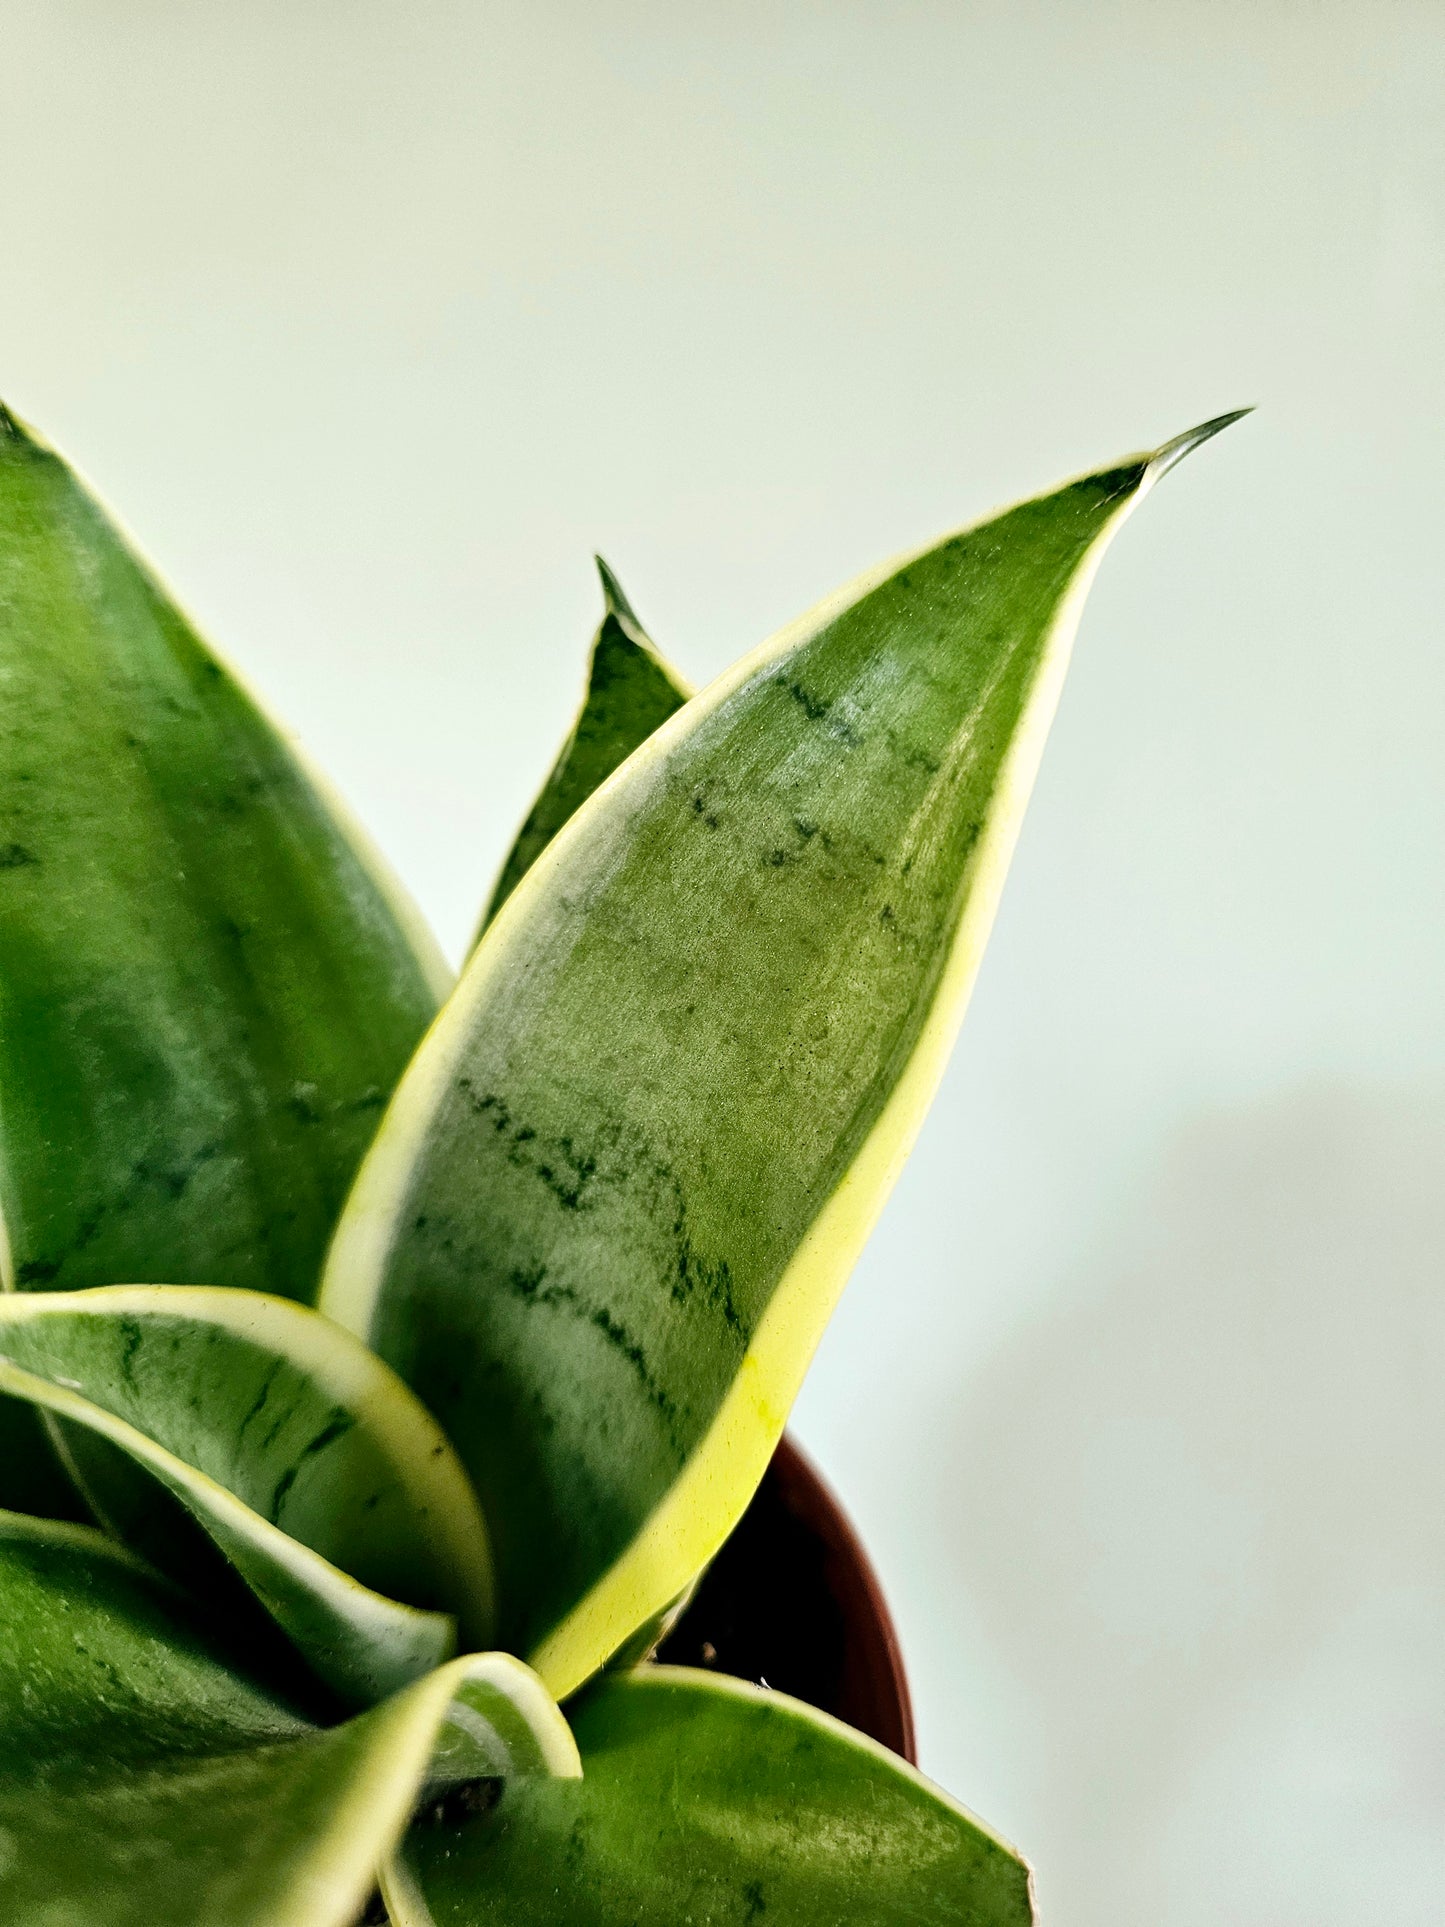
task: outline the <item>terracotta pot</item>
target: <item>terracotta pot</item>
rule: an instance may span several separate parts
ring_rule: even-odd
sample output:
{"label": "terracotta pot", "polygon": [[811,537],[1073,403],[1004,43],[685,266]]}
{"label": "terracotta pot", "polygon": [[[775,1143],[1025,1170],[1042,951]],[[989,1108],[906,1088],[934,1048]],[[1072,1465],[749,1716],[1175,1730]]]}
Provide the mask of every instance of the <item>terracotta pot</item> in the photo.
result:
{"label": "terracotta pot", "polygon": [[782,1690],[842,1719],[917,1764],[911,1705],[897,1637],[875,1573],[837,1500],[799,1449],[785,1436],[748,1511],[704,1577],[692,1601],[655,1656],[665,1662],[710,1668]]}

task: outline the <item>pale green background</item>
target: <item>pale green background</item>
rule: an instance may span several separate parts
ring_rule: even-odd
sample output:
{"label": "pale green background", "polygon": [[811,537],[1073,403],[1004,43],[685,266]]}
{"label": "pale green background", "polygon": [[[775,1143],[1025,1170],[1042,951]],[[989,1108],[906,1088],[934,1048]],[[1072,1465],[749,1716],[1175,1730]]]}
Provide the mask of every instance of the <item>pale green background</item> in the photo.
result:
{"label": "pale green background", "polygon": [[1442,488],[1445,292],[1445,7],[1370,0],[1056,0],[1054,5],[163,4],[0,4],[0,391],[68,448],[123,511],[204,623],[338,777],[456,952],[519,812],[567,721],[598,600],[586,556],[601,546],[665,648],[701,679],[858,568],[1017,494],[1251,400],[1261,412],[1168,480],[1108,557],[969,1027],[932,1121],[822,1353],[798,1419],[876,1548],[914,1670],[926,1765],[1031,1851],[1053,1927],[1426,1927],[1445,1894],[1445,1325]]}

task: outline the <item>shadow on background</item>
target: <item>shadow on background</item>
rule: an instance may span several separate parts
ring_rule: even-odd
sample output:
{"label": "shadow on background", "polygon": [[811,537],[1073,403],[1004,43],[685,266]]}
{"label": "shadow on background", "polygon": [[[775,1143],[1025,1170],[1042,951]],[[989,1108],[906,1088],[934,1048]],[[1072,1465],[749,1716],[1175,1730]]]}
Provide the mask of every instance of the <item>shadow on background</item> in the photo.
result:
{"label": "shadow on background", "polygon": [[948,1519],[970,1604],[1031,1705],[1039,1736],[1031,1839],[1045,1917],[1059,1927],[1332,1927],[1438,1922],[1445,1910],[1445,1395],[1445,1094],[1337,1090],[1309,1091],[1245,1114],[1216,1117],[1181,1135],[1121,1236],[1053,1318],[1035,1321],[977,1377],[955,1443],[960,1477]]}

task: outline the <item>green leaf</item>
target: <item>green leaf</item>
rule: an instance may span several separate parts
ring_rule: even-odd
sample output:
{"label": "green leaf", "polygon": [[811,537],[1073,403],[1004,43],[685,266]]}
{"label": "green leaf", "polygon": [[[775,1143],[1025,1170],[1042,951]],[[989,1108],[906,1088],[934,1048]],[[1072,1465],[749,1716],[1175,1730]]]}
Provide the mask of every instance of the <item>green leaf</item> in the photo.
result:
{"label": "green leaf", "polygon": [[458,1661],[343,1727],[321,1729],[227,1667],[207,1641],[181,1618],[169,1589],[95,1532],[0,1514],[0,1920],[18,1927],[350,1927],[422,1792],[440,1802],[459,1780],[523,1770],[579,1771],[567,1726],[526,1668],[501,1654]]}
{"label": "green leaf", "polygon": [[297,755],[211,653],[62,460],[0,409],[0,669],[6,696],[0,728],[0,1198],[9,1245],[0,1273],[23,1288],[66,1289],[156,1276],[312,1299],[327,1235],[390,1092],[447,987],[447,972],[415,917]]}
{"label": "green leaf", "polygon": [[1062,488],[864,577],[766,644],[674,716],[575,816],[507,904],[401,1084],[346,1207],[328,1261],[322,1304],[390,1360],[437,1415],[473,1474],[494,1541],[504,1637],[563,1699],[684,1587],[719,1548],[759,1481],[826,1320],[911,1144],[943,1068],[988,933],[1087,587],[1104,544],[1161,468],[1220,423]]}
{"label": "green leaf", "polygon": [[525,1780],[507,1785],[494,1809],[448,1830],[413,1827],[382,1885],[396,1927],[676,1927],[687,1921],[730,1927],[775,1920],[791,1927],[889,1927],[1026,1927],[1032,1918],[1029,1871],[1016,1854],[898,1758],[847,1727],[787,1697],[715,1675],[664,1666],[599,1681],[570,1711],[584,1769],[581,1780]]}
{"label": "green leaf", "polygon": [[347,1705],[371,1704],[441,1663],[454,1648],[457,1620],[469,1647],[488,1646],[494,1626],[492,1574],[485,1526],[466,1475],[436,1423],[396,1376],[351,1336],[317,1313],[284,1301],[227,1289],[117,1286],[70,1294],[0,1296],[0,1389],[62,1419],[81,1485],[106,1524],[185,1585],[203,1584],[191,1534],[178,1534],[170,1494],[199,1525],[324,1683]]}
{"label": "green leaf", "polygon": [[596,559],[604,593],[605,613],[593,644],[587,692],[575,726],[508,854],[473,942],[479,940],[513,890],[563,825],[620,764],[688,699],[692,690],[659,655],[608,566],[599,555]]}

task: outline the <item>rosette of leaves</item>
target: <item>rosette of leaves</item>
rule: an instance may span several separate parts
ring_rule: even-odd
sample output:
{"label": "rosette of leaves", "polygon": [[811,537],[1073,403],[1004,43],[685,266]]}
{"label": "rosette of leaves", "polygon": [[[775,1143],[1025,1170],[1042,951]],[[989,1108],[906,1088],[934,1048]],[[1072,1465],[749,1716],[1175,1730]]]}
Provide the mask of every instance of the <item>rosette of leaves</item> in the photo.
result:
{"label": "rosette of leaves", "polygon": [[1030,1878],[1017,1853],[903,1762],[821,1712],[748,1683],[637,1660],[734,1528],[764,1472],[821,1329],[918,1128],[956,1030],[995,907],[1087,584],[1104,544],[1156,477],[1221,421],[1010,510],[861,577],[694,696],[655,651],[610,574],[583,713],[504,867],[474,952],[457,984],[363,840],[53,450],[0,414],[0,1386],[0,1919],[15,1927],[334,1927],[368,1917],[422,1923],[957,1922],[1013,1927],[1031,1918]]}

